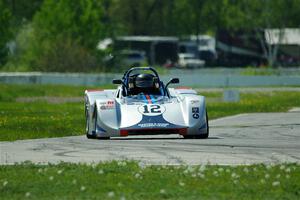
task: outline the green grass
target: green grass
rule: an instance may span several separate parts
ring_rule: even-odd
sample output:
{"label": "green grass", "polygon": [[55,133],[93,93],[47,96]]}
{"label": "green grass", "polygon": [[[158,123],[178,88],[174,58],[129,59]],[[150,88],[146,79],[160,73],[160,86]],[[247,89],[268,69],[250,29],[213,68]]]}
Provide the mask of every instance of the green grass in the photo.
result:
{"label": "green grass", "polygon": [[[266,112],[285,112],[294,107],[300,107],[300,92],[259,92],[255,93],[240,93],[240,102],[234,103],[218,102],[212,101],[211,103],[208,97],[207,102],[207,108],[209,115],[210,119],[213,119],[226,116],[238,114],[243,113]],[[221,97],[221,93],[220,94]]]}
{"label": "green grass", "polygon": [[[80,135],[84,134],[85,125],[84,114],[83,97],[82,102],[68,103],[61,103],[53,104],[49,103],[44,100],[40,100],[35,102],[16,102],[17,98],[22,97],[39,97],[43,96],[58,97],[64,97],[83,96],[84,90],[88,87],[80,86],[62,86],[40,85],[12,85],[0,84],[0,141],[11,141],[20,139],[24,139]],[[221,92],[205,92],[201,94],[207,97],[207,106],[209,119],[213,119],[226,116],[242,113],[265,112],[284,112],[293,107],[300,107],[300,92],[269,92],[247,93],[241,93],[241,101],[237,103],[227,103],[220,101],[222,94]],[[107,88],[112,86],[104,86]]]}
{"label": "green grass", "polygon": [[276,75],[280,75],[280,70],[278,69],[273,68],[269,67],[262,68],[248,67],[243,69],[242,70],[240,73],[241,75],[252,76],[265,76]]}
{"label": "green grass", "polygon": [[0,166],[0,187],[1,199],[113,199],[300,199],[300,166],[295,164],[269,165],[233,166],[211,166],[207,165],[197,166],[144,166],[135,162],[121,161],[114,161],[109,163],[103,163],[91,165],[62,163],[57,165],[48,165],[42,166],[30,164],[19,164],[12,166]]}
{"label": "green grass", "polygon": [[[115,162],[88,165],[64,163],[56,165],[36,165],[29,163],[18,164],[11,166],[0,166],[0,199],[123,199],[160,199],[300,199],[300,166],[295,164],[269,165],[234,166],[196,166],[192,167],[182,166],[151,166],[145,167],[135,162],[123,161]],[[84,131],[84,111],[83,102],[73,103],[52,104],[42,100],[35,102],[16,102],[18,97],[35,97],[46,96],[65,97],[82,96],[86,87],[30,85],[2,85],[0,87],[0,141],[34,138],[55,137],[74,135],[82,135]],[[286,111],[293,107],[300,107],[300,92],[241,93],[241,101],[237,103],[226,103],[215,100],[222,98],[222,92],[202,92],[207,98],[208,111],[210,119],[246,112],[277,112]]]}
{"label": "green grass", "polygon": [[84,108],[83,103],[75,103],[53,104],[49,104],[45,102],[20,103],[18,102],[11,103],[5,102],[1,102],[0,107],[0,141],[7,140],[13,140],[33,138],[58,137],[76,135],[82,135],[84,132]]}

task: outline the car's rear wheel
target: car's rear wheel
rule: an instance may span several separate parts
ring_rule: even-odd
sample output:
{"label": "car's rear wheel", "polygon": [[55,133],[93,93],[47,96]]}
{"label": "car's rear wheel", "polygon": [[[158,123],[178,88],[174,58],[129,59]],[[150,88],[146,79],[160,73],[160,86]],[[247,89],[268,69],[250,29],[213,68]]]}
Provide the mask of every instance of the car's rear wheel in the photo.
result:
{"label": "car's rear wheel", "polygon": [[206,110],[206,120],[207,132],[205,134],[197,135],[187,135],[183,137],[186,139],[204,139],[208,138],[209,134],[209,130],[208,115]]}

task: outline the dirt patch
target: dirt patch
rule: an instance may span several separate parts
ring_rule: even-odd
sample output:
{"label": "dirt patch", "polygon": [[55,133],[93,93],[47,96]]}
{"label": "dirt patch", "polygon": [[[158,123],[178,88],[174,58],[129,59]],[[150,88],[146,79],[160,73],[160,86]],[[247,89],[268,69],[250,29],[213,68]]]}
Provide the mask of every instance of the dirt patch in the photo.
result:
{"label": "dirt patch", "polygon": [[298,107],[294,107],[287,112],[300,112],[300,108]]}

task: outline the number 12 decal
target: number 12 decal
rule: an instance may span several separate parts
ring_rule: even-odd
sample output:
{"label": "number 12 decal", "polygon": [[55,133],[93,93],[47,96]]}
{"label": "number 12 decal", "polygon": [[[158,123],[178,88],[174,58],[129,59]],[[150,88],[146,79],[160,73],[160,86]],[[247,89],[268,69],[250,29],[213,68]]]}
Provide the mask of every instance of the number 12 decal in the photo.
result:
{"label": "number 12 decal", "polygon": [[148,104],[146,105],[140,106],[138,109],[141,114],[150,116],[154,116],[159,115],[163,113],[164,113],[165,109],[165,107],[161,105],[153,104]]}
{"label": "number 12 decal", "polygon": [[144,113],[161,113],[161,109],[160,105],[146,105],[142,106],[144,107]]}

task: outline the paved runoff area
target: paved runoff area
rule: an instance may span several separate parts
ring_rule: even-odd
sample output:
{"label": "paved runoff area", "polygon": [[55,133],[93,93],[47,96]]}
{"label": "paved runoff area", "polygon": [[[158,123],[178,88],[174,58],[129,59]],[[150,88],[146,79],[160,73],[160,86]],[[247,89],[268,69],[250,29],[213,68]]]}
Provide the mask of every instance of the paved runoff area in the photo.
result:
{"label": "paved runoff area", "polygon": [[113,138],[110,140],[91,140],[83,136],[43,139],[26,140],[11,142],[0,142],[0,164],[13,164],[17,162],[29,161],[42,164],[63,162],[86,163],[90,163],[102,161],[119,160],[137,160],[146,164],[168,164],[172,165],[185,164],[189,165],[204,164],[238,165],[242,164],[267,163],[300,162],[300,109],[294,109],[287,113],[265,113],[243,114],[210,121],[210,135],[208,139],[184,139],[178,135],[140,136],[134,136],[123,138]]}

